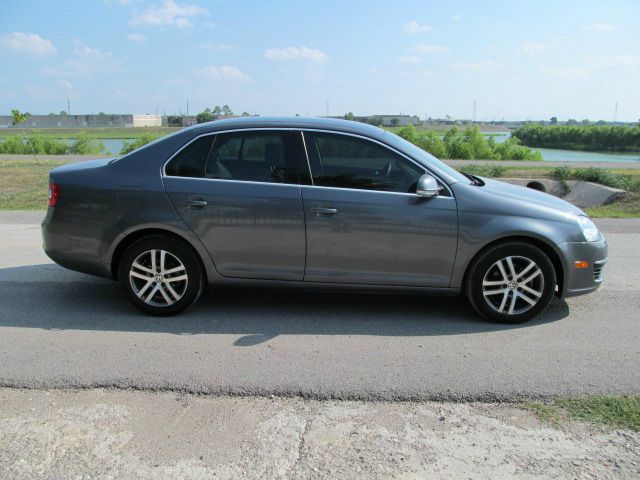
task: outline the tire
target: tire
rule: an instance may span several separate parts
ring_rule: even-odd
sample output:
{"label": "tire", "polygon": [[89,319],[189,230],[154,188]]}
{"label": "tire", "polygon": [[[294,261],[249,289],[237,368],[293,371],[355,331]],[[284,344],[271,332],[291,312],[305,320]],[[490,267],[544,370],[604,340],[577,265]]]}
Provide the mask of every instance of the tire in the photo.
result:
{"label": "tire", "polygon": [[[510,242],[497,245],[481,253],[472,263],[466,276],[465,293],[473,308],[482,316],[495,322],[510,324],[525,322],[543,312],[548,306],[553,298],[556,287],[556,276],[554,267],[548,256],[540,249],[530,244],[521,242]],[[517,273],[513,279],[513,272]]]}
{"label": "tire", "polygon": [[199,258],[192,248],[182,241],[168,236],[152,235],[141,239],[132,244],[123,254],[119,267],[119,279],[131,303],[146,313],[157,316],[171,316],[188,309],[198,300],[204,288],[205,278]]}

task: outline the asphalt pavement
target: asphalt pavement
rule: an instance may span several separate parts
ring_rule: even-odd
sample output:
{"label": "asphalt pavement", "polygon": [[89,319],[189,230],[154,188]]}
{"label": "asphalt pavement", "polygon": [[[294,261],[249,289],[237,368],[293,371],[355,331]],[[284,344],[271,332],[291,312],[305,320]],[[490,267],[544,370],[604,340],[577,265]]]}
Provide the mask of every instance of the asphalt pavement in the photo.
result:
{"label": "asphalt pavement", "polygon": [[39,223],[44,212],[0,212],[0,386],[36,388],[76,388],[109,387],[238,395],[270,395],[349,399],[515,400],[526,397],[544,398],[562,395],[594,393],[640,394],[640,219],[597,221],[610,243],[610,262],[605,268],[605,283],[598,293],[554,302],[545,314],[531,322],[513,327],[480,321],[461,298],[350,294],[248,289],[209,289],[194,308],[176,318],[147,317],[130,306],[117,283],[66,270],[52,263],[42,251]]}

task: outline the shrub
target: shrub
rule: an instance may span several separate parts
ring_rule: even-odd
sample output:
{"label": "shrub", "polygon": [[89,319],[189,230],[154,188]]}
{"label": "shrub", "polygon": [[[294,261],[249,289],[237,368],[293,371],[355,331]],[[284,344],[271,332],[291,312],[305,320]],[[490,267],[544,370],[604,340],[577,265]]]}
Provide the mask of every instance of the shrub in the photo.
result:
{"label": "shrub", "polygon": [[129,142],[125,142],[120,152],[121,155],[125,155],[155,140],[162,135],[153,134],[149,133],[145,133],[142,137],[133,140]]}
{"label": "shrub", "polygon": [[473,164],[469,164],[464,166],[459,169],[461,172],[479,176],[490,177],[496,178],[504,176],[507,170],[506,167],[499,165],[489,165]]}
{"label": "shrub", "polygon": [[105,150],[104,144],[99,140],[95,139],[91,139],[85,132],[81,132],[78,136],[74,143],[70,146],[69,151],[71,153],[80,155],[97,154],[104,152]]}

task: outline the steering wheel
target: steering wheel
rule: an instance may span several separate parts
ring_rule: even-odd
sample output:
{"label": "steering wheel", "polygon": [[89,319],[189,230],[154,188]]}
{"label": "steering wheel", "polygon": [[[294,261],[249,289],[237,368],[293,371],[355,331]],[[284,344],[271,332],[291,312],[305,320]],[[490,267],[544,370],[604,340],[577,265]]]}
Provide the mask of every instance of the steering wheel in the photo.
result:
{"label": "steering wheel", "polygon": [[385,179],[389,177],[390,174],[392,169],[393,163],[394,162],[390,161],[386,163],[383,169],[382,175]]}

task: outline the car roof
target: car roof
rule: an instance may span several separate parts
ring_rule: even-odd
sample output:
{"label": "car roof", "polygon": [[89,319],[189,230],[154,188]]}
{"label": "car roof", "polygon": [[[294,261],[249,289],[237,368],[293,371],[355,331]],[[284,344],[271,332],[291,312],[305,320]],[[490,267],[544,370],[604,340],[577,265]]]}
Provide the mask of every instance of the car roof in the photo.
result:
{"label": "car roof", "polygon": [[277,128],[310,129],[328,130],[335,131],[358,134],[379,139],[386,132],[378,127],[358,122],[334,118],[314,117],[271,117],[253,116],[251,117],[242,117],[212,121],[192,126],[184,130],[188,130],[193,134],[198,135],[206,133],[224,130],[239,129],[262,128]]}

